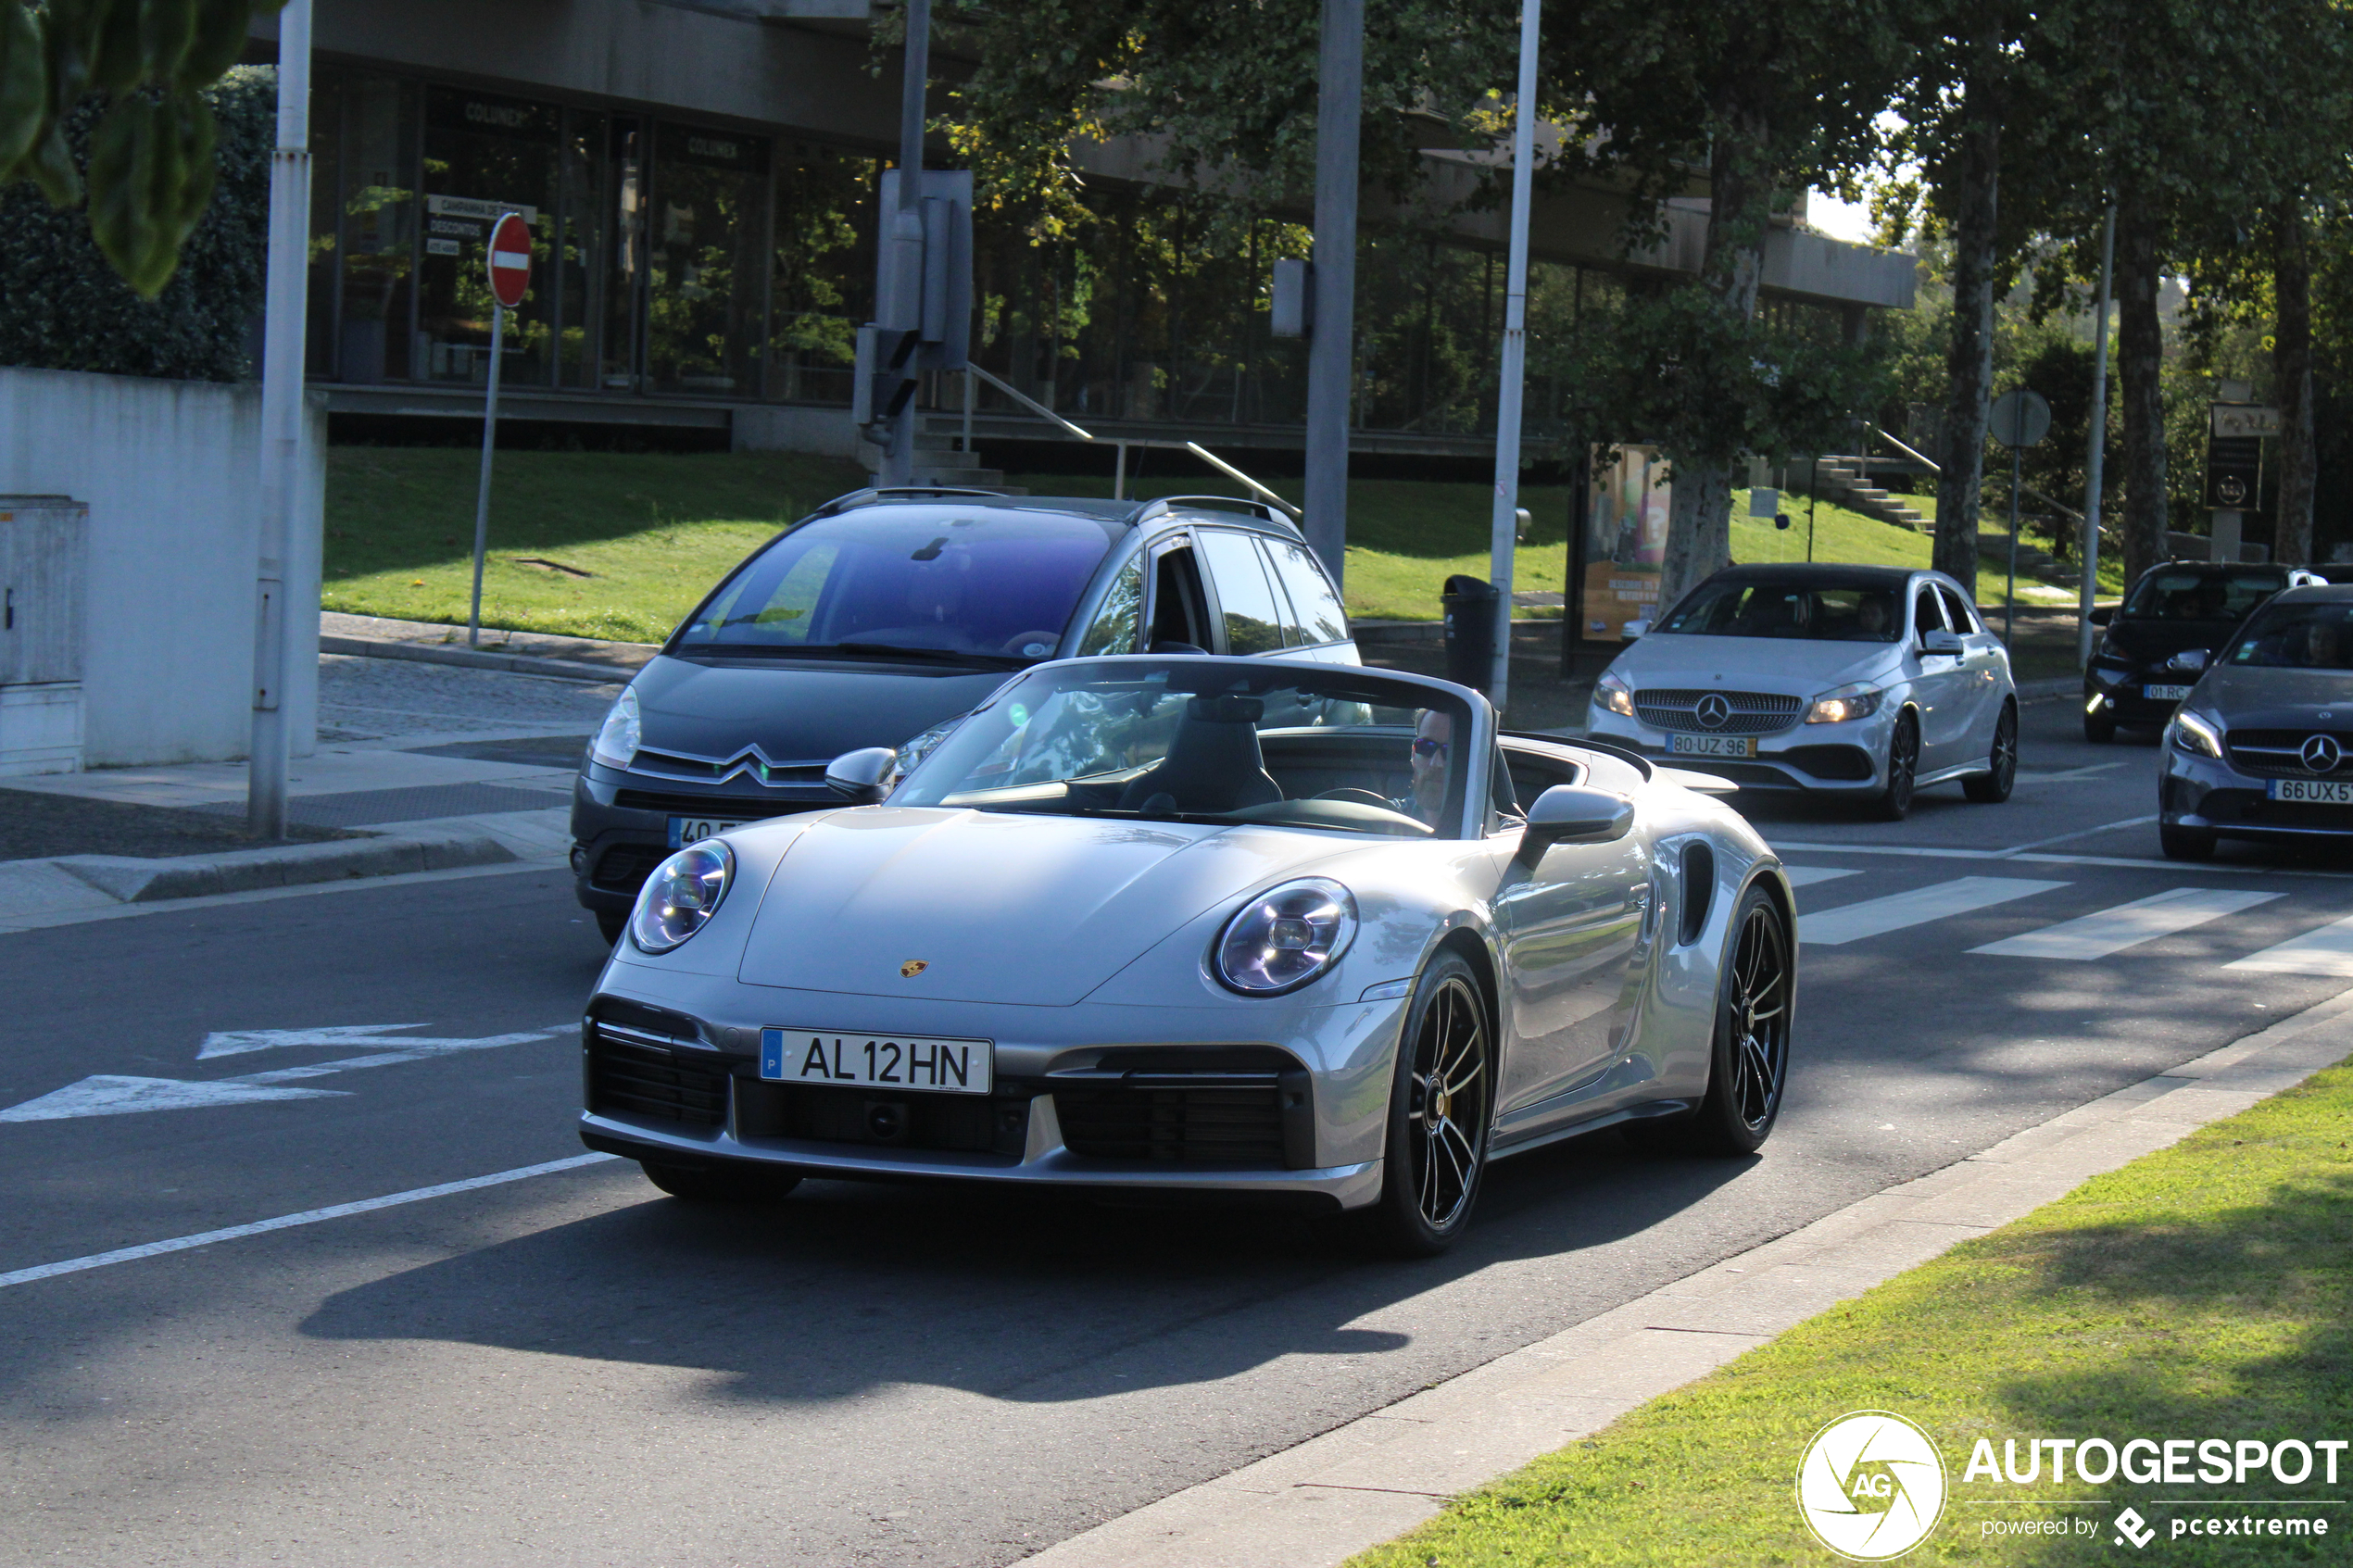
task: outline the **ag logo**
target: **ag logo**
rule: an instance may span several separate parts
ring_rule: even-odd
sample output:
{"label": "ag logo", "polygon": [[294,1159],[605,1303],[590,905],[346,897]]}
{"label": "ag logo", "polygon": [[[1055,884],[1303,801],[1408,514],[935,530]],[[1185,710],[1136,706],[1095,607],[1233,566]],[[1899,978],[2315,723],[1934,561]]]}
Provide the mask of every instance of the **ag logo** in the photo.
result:
{"label": "ag logo", "polygon": [[1891,1412],[1865,1411],[1840,1417],[1814,1436],[1800,1461],[1795,1487],[1799,1509],[1813,1535],[1833,1552],[1854,1561],[1881,1562],[1902,1556],[1920,1543],[1937,1524],[1945,1499],[1946,1477],[1941,1456],[1922,1428]]}

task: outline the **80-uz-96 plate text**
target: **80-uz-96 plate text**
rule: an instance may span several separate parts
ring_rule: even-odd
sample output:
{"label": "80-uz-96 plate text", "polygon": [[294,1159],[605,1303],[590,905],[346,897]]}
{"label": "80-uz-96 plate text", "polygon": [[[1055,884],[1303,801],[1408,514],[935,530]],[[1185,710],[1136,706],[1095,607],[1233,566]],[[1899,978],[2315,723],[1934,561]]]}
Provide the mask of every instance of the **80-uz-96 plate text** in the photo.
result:
{"label": "80-uz-96 plate text", "polygon": [[961,1094],[987,1095],[991,1089],[991,1042],[986,1040],[872,1036],[783,1027],[761,1029],[760,1075],[764,1080],[796,1083],[850,1085]]}

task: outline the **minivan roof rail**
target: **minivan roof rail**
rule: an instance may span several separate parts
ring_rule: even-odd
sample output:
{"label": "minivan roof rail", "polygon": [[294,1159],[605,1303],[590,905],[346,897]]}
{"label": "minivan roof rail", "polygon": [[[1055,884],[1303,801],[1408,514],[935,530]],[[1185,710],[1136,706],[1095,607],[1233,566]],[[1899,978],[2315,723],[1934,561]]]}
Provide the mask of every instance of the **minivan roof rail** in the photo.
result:
{"label": "minivan roof rail", "polygon": [[1168,514],[1179,507],[1233,509],[1244,511],[1265,521],[1279,525],[1294,533],[1301,533],[1298,523],[1287,513],[1269,503],[1227,495],[1187,495],[1158,497],[1143,503],[1128,519],[1132,525]]}
{"label": "minivan roof rail", "polygon": [[862,488],[836,497],[821,505],[812,515],[826,516],[885,500],[925,497],[982,497],[1000,500],[1007,498],[1004,492],[969,487],[943,486],[890,486]]}

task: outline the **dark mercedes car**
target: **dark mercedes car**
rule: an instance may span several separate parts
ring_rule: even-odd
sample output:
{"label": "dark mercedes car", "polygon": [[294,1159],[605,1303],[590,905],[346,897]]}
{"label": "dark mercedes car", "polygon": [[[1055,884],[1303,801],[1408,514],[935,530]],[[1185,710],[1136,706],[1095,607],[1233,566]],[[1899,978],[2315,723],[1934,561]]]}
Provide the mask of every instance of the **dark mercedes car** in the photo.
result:
{"label": "dark mercedes car", "polygon": [[2177,859],[2204,859],[2222,837],[2280,841],[2353,840],[2353,585],[2293,587],[2275,596],[2239,628],[2191,691],[2166,731],[2160,775],[2160,834],[2165,854]]}
{"label": "dark mercedes car", "polygon": [[2285,567],[2173,560],[2150,569],[2135,583],[2120,606],[2094,610],[2093,621],[2106,629],[2084,675],[2084,734],[2094,744],[2111,743],[2120,726],[2155,728],[2165,725],[2218,649],[2247,615],[2291,583],[2291,571]]}
{"label": "dark mercedes car", "polygon": [[708,596],[618,698],[591,746],[573,792],[572,863],[579,900],[615,940],[649,871],[675,849],[749,822],[841,804],[823,777],[832,759],[861,748],[897,747],[908,767],[959,720],[1028,665],[1063,657],[1155,652],[1268,656],[1358,663],[1340,599],[1291,521],[1265,506],[1222,497],[1169,497],[1142,502],[1007,496],[991,491],[860,490],[828,503],[754,553]]}

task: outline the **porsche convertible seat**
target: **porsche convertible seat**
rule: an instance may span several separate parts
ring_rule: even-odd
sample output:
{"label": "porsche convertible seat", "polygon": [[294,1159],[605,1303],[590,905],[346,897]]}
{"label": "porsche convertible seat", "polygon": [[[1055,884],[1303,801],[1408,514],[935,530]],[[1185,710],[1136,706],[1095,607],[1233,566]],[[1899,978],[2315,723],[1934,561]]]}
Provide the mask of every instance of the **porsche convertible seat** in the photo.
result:
{"label": "porsche convertible seat", "polygon": [[1264,702],[1257,698],[1228,696],[1189,698],[1161,763],[1128,784],[1120,799],[1122,809],[1144,810],[1158,796],[1169,797],[1165,809],[1185,812],[1221,812],[1285,799],[1283,789],[1265,770],[1255,724],[1264,713]]}

